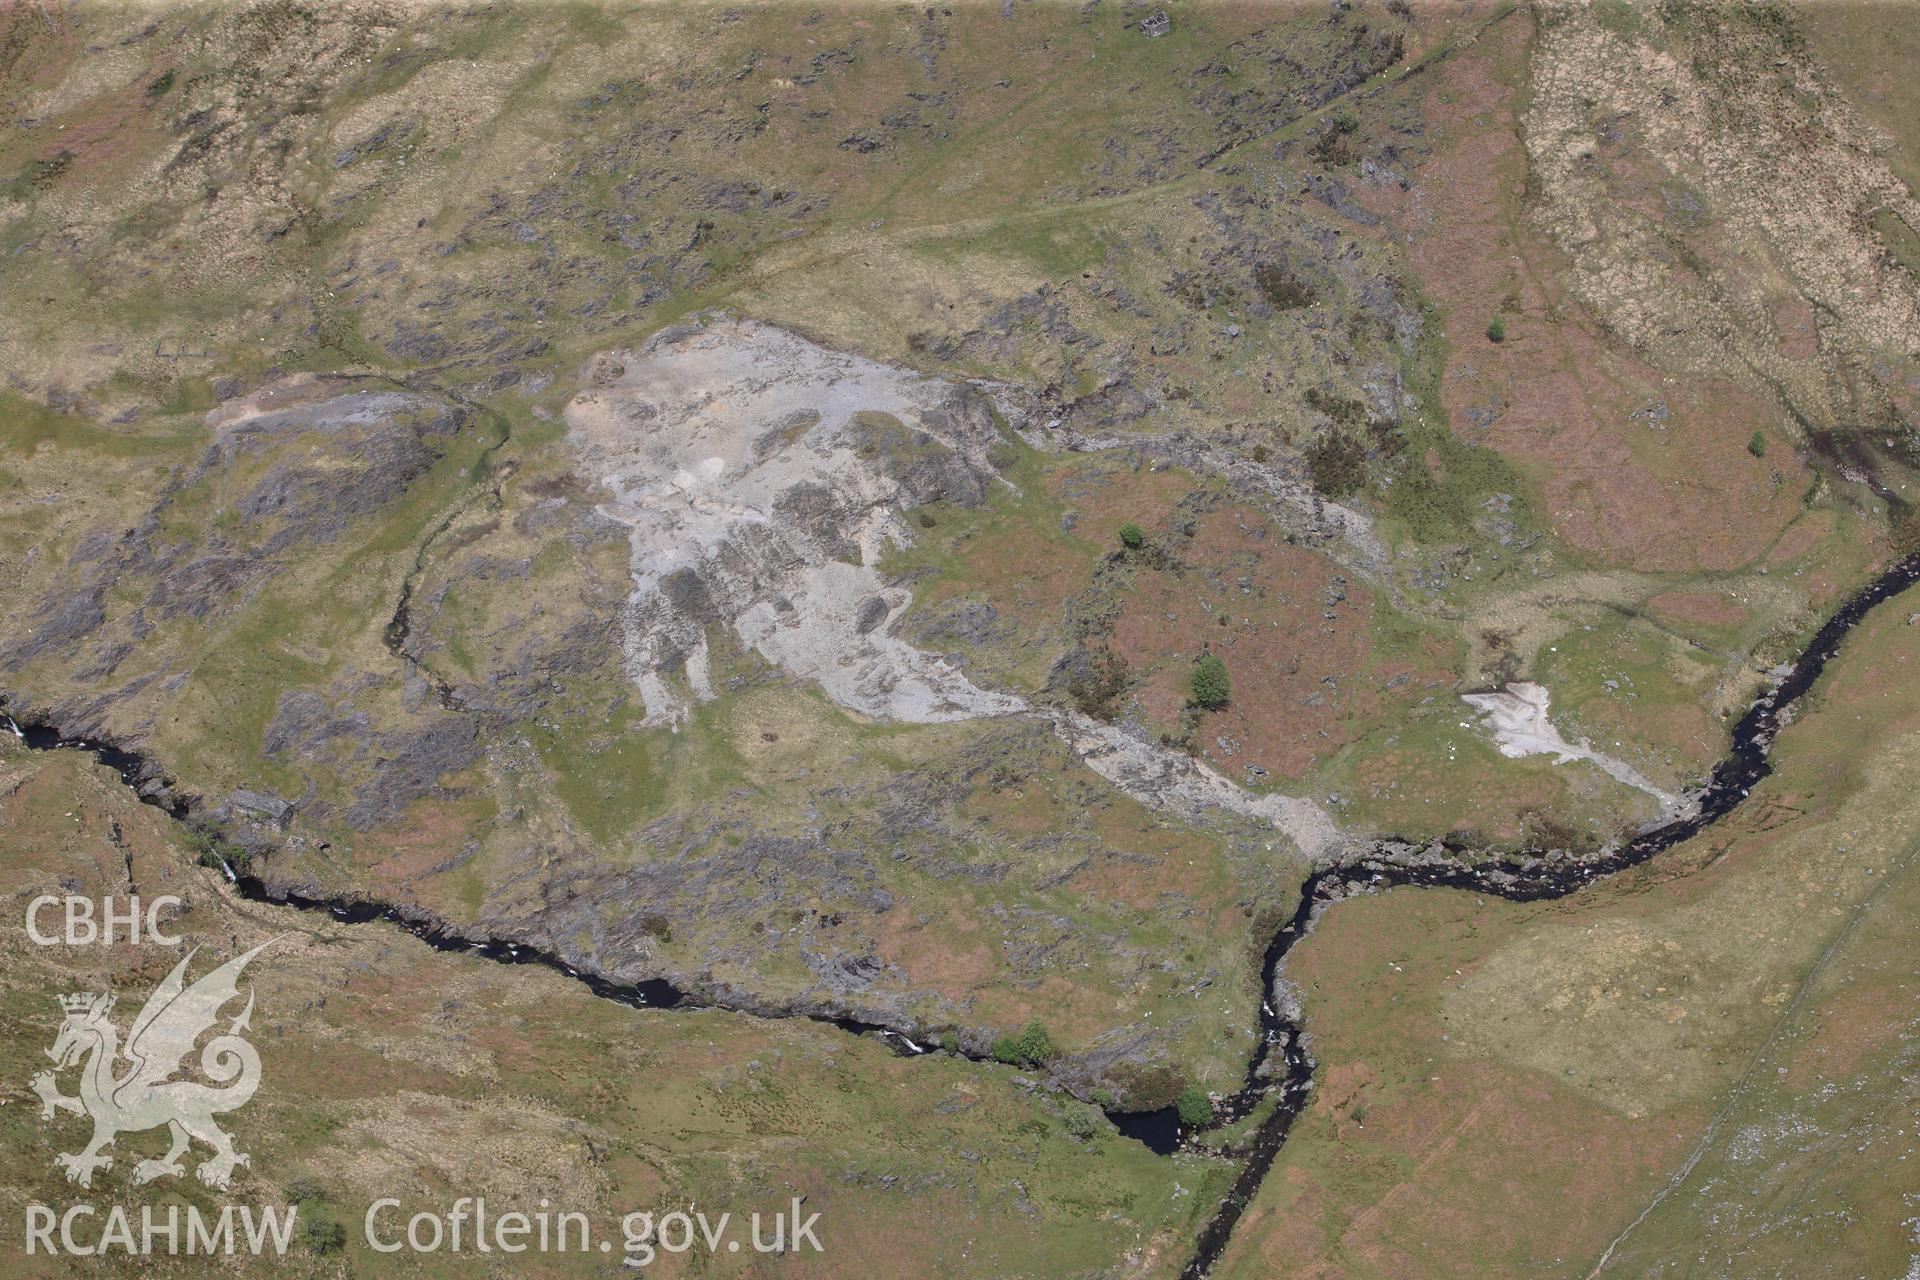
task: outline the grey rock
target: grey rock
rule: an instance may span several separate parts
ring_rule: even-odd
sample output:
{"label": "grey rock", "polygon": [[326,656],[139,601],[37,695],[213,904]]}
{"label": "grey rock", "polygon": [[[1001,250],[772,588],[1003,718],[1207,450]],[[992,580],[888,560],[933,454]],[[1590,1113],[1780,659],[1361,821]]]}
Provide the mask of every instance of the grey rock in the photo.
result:
{"label": "grey rock", "polygon": [[270,794],[239,788],[230,797],[230,807],[251,818],[264,821],[278,827],[283,827],[293,808],[289,803]]}

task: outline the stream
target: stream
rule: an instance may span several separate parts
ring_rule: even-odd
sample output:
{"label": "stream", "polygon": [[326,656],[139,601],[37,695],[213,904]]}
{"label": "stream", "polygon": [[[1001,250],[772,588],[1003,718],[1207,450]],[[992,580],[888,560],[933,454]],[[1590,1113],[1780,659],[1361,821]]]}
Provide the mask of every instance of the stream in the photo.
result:
{"label": "stream", "polygon": [[[1262,963],[1262,1034],[1239,1091],[1216,1109],[1216,1124],[1242,1119],[1277,1089],[1278,1103],[1257,1127],[1238,1175],[1198,1236],[1195,1254],[1182,1272],[1182,1280],[1195,1280],[1208,1274],[1277,1157],[1310,1092],[1314,1063],[1301,1046],[1302,1020],[1277,993],[1281,965],[1294,944],[1306,934],[1319,908],[1352,895],[1405,885],[1451,888],[1520,902],[1563,898],[1602,878],[1637,865],[1690,838],[1740,806],[1772,769],[1768,753],[1789,709],[1811,688],[1850,632],[1873,608],[1920,582],[1920,554],[1899,561],[1847,600],[1824,624],[1781,679],[1757,699],[1734,727],[1730,752],[1715,767],[1705,786],[1692,793],[1690,811],[1589,860],[1556,860],[1535,855],[1516,862],[1474,863],[1467,849],[1442,842],[1376,841],[1366,855],[1308,877],[1295,913],[1270,942]],[[1283,1054],[1282,1069],[1268,1069],[1276,1048]]]}
{"label": "stream", "polygon": [[[1690,811],[1589,859],[1527,854],[1495,862],[1475,862],[1472,849],[1440,841],[1375,840],[1365,853],[1307,877],[1293,913],[1268,944],[1262,957],[1260,1035],[1239,1089],[1216,1107],[1211,1127],[1237,1123],[1272,1101],[1245,1144],[1231,1153],[1244,1163],[1202,1229],[1182,1280],[1207,1276],[1274,1162],[1311,1093],[1315,1065],[1303,1042],[1303,1015],[1282,993],[1280,972],[1291,947],[1307,934],[1319,909],[1353,895],[1404,885],[1450,888],[1517,901],[1559,899],[1687,840],[1737,808],[1772,770],[1768,754],[1789,710],[1816,681],[1852,629],[1874,608],[1920,581],[1920,554],[1895,563],[1847,600],[1825,623],[1794,662],[1736,723],[1729,752],[1690,799]],[[234,884],[247,900],[325,912],[344,923],[391,922],[441,951],[476,954],[499,963],[540,965],[585,984],[596,995],[629,1007],[651,1009],[728,1008],[703,1001],[661,978],[626,983],[574,967],[557,955],[516,942],[461,937],[426,914],[361,900],[327,900],[269,887],[255,875],[238,874]],[[33,749],[81,749],[114,771],[143,799],[183,822],[191,816],[189,803],[151,785],[158,770],[145,756],[99,740],[67,739],[47,724],[20,723],[0,712],[0,731],[11,731]],[[1171,1106],[1151,1112],[1109,1112],[1120,1132],[1163,1155],[1175,1151],[1190,1133]],[[882,1036],[901,1055],[927,1052],[899,1030],[846,1017],[795,1013],[853,1034]],[[404,601],[387,639],[392,647],[405,637]]]}

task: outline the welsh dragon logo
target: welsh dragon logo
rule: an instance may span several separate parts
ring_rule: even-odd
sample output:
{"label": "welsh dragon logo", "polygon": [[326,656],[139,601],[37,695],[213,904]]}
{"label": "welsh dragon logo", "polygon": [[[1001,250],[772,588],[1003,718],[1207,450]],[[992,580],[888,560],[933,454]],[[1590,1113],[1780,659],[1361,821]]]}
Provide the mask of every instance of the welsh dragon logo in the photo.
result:
{"label": "welsh dragon logo", "polygon": [[[222,1008],[240,995],[237,982],[246,965],[276,938],[233,959],[187,987],[184,974],[197,948],[188,952],[151,994],[132,1024],[124,1048],[109,1016],[116,1000],[112,994],[78,993],[57,997],[65,1018],[48,1053],[56,1068],[35,1075],[30,1085],[42,1101],[42,1120],[52,1120],[56,1110],[89,1117],[95,1126],[91,1140],[81,1152],[56,1154],[55,1161],[70,1181],[89,1188],[95,1170],[110,1169],[114,1159],[103,1153],[119,1134],[167,1126],[172,1143],[163,1158],[138,1161],[131,1176],[135,1186],[185,1172],[181,1160],[195,1140],[214,1151],[194,1169],[199,1181],[225,1191],[236,1166],[250,1164],[248,1156],[235,1150],[231,1136],[214,1123],[214,1116],[240,1108],[254,1095],[262,1074],[258,1052],[240,1033],[247,1029],[254,1003],[251,989],[242,1012],[200,1051],[199,1068],[215,1085],[174,1078],[204,1032],[215,1026]],[[81,1065],[78,1097],[60,1094],[55,1073]]]}

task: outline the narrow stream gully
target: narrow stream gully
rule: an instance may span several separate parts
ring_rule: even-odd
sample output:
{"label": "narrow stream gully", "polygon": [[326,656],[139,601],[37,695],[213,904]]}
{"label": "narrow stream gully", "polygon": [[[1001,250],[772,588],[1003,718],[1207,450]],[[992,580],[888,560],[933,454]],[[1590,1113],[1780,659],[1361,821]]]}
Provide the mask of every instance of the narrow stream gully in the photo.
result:
{"label": "narrow stream gully", "polygon": [[[624,982],[578,968],[550,952],[518,942],[464,937],[427,913],[366,900],[313,897],[265,883],[260,877],[222,868],[242,897],[250,901],[322,912],[345,924],[383,922],[395,925],[442,952],[471,954],[505,964],[542,966],[576,979],[598,996],[637,1009],[729,1009],[722,1003],[701,1001],[663,978]],[[64,738],[50,726],[19,722],[0,712],[0,732],[11,732],[33,750],[82,750],[117,773],[125,785],[139,793],[156,774],[148,757],[95,740]],[[858,1035],[873,1034],[884,1038],[899,1051],[913,1056],[928,1051],[892,1028],[847,1017],[795,1014]],[[193,816],[191,804],[177,798],[166,804],[141,794],[142,801],[162,810],[177,821],[186,822]]]}
{"label": "narrow stream gully", "polygon": [[[1788,711],[1813,685],[1849,633],[1873,608],[1920,582],[1920,554],[1899,561],[1845,602],[1823,625],[1784,676],[1750,707],[1733,729],[1731,751],[1715,767],[1706,785],[1690,795],[1691,811],[1594,858],[1577,861],[1523,855],[1520,860],[1475,865],[1466,848],[1440,841],[1417,847],[1409,842],[1376,840],[1367,854],[1313,874],[1303,885],[1300,905],[1268,946],[1262,965],[1262,1035],[1239,1091],[1216,1110],[1216,1125],[1241,1119],[1277,1090],[1277,1104],[1257,1126],[1238,1175],[1198,1237],[1195,1254],[1182,1272],[1182,1280],[1205,1277],[1224,1250],[1239,1219],[1265,1179],[1310,1093],[1314,1064],[1301,1045],[1303,1019],[1277,991],[1280,968],[1293,945],[1307,933],[1319,908],[1354,894],[1404,885],[1452,888],[1515,901],[1537,901],[1563,898],[1602,878],[1639,864],[1694,836],[1740,806],[1772,769],[1768,753]],[[1277,1069],[1268,1066],[1277,1047],[1284,1061]]]}
{"label": "narrow stream gully", "polygon": [[[1181,1280],[1207,1276],[1274,1162],[1311,1091],[1315,1064],[1303,1045],[1304,1017],[1279,991],[1280,970],[1293,945],[1308,933],[1319,909],[1353,895],[1403,885],[1452,888],[1520,902],[1561,898],[1689,839],[1741,805],[1755,785],[1771,773],[1768,753],[1788,711],[1815,682],[1851,630],[1874,608],[1920,581],[1920,554],[1901,560],[1851,597],[1820,629],[1783,677],[1755,702],[1734,728],[1730,753],[1715,768],[1686,815],[1641,833],[1624,844],[1585,860],[1528,852],[1491,862],[1474,862],[1470,848],[1437,840],[1423,844],[1386,838],[1374,840],[1365,852],[1309,876],[1294,912],[1269,943],[1262,958],[1260,1036],[1239,1090],[1216,1107],[1210,1129],[1241,1121],[1272,1100],[1249,1140],[1227,1153],[1245,1162],[1202,1230]],[[518,942],[462,937],[423,912],[368,901],[323,899],[294,893],[228,870],[239,893],[248,900],[324,912],[346,924],[388,921],[440,951],[474,954],[504,964],[537,964],[574,978],[598,996],[635,1009],[730,1009],[725,1003],[706,1001],[660,978],[627,983],[573,966],[557,955]],[[54,726],[20,722],[0,711],[0,731],[10,731],[34,749],[82,749],[113,770],[143,800],[183,822],[192,816],[191,804],[149,784],[165,776],[156,761],[105,741],[64,738]],[[1108,1113],[1122,1134],[1169,1155],[1192,1133],[1170,1107],[1150,1112]],[[929,1051],[897,1029],[848,1017],[800,1012],[775,1016],[752,1010],[729,1010],[761,1016],[804,1017],[853,1034],[881,1036],[898,1054],[918,1055]],[[404,598],[387,635],[397,653],[408,632]]]}

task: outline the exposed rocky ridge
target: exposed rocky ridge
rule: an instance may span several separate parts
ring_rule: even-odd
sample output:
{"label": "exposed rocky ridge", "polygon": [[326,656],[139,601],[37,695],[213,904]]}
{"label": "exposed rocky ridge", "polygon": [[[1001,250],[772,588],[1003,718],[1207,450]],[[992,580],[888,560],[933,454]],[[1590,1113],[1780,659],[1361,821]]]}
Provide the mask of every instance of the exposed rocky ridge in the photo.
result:
{"label": "exposed rocky ridge", "polygon": [[[208,414],[213,441],[195,465],[166,486],[158,503],[118,537],[103,529],[84,540],[68,565],[74,576],[51,588],[24,633],[11,637],[0,659],[13,672],[41,658],[64,656],[72,662],[76,645],[104,630],[82,679],[107,677],[156,625],[182,618],[201,619],[239,607],[267,579],[287,569],[293,552],[338,540],[349,521],[371,514],[396,501],[438,458],[433,438],[463,431],[468,420],[461,409],[412,391],[351,389],[351,383],[295,378]],[[178,498],[211,482],[224,490],[236,484],[244,491],[218,498],[205,525],[181,536],[169,525]],[[103,604],[110,589],[139,585],[146,592],[130,611],[118,610],[112,627]]]}
{"label": "exposed rocky ridge", "polygon": [[[258,741],[240,743],[245,759],[212,757],[180,779],[149,777],[148,799],[212,792],[207,804],[266,818],[253,844],[268,850],[296,812],[311,826],[368,830],[391,821],[422,796],[444,794],[441,779],[480,757],[485,726],[437,707],[424,680],[386,670],[370,654],[317,684],[299,680],[347,637],[332,626],[326,597],[307,594],[408,504],[454,448],[475,449],[482,426],[477,411],[447,396],[378,379],[303,375],[278,379],[218,406],[204,417],[211,442],[191,464],[176,468],[141,521],[117,535],[102,529],[82,539],[67,577],[53,579],[37,617],[11,635],[5,652],[15,712],[60,725],[71,735],[150,751],[154,733],[211,703],[268,699]],[[259,626],[265,616],[283,620],[271,630],[271,649],[294,654],[294,663],[260,672],[258,657],[234,671],[223,648],[234,632]],[[281,794],[248,780],[225,797],[221,778],[258,779],[263,764],[299,779]],[[347,629],[379,635],[378,619],[347,618]],[[312,612],[281,612],[290,598]]]}

